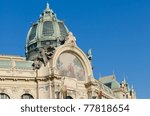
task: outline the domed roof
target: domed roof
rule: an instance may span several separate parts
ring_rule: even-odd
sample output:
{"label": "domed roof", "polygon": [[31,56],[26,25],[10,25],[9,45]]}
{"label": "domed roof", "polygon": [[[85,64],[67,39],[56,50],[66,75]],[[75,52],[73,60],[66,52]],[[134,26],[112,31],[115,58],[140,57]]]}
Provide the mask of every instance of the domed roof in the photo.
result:
{"label": "domed roof", "polygon": [[33,23],[27,35],[26,46],[26,56],[27,60],[35,60],[37,58],[38,52],[40,48],[48,49],[50,47],[55,48],[53,47],[57,47],[63,44],[64,44],[66,36],[67,36],[69,31],[68,30],[63,21],[58,20],[55,13],[54,13],[52,9],[50,9],[49,5],[47,2],[46,8],[40,16],[39,20],[35,23]]}

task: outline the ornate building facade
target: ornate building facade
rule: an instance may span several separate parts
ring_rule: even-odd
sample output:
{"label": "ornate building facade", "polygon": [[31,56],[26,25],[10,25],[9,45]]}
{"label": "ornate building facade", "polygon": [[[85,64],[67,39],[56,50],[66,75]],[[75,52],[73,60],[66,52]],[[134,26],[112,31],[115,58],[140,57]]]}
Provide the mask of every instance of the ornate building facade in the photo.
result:
{"label": "ornate building facade", "polygon": [[26,44],[26,57],[0,55],[0,98],[3,99],[67,99],[103,99],[132,99],[136,98],[135,92],[132,86],[131,90],[128,84],[125,80],[120,83],[117,81],[115,75],[105,76],[107,77],[102,77],[98,80],[94,78],[93,73],[93,69],[91,64],[92,60],[92,52],[93,51],[89,50],[87,55],[80,49],[76,43],[76,39],[74,35],[70,32],[66,26],[63,21],[59,20],[56,15],[47,3],[45,10],[42,13],[38,21],[31,26],[27,35]]}

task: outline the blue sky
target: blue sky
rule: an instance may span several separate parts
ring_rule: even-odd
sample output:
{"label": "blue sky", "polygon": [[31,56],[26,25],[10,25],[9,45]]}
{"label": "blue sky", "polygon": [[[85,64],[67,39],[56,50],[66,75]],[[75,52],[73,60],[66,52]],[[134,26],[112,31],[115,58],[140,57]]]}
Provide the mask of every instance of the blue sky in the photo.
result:
{"label": "blue sky", "polygon": [[135,89],[137,93],[137,98],[150,98],[149,86],[150,80],[150,0],[14,0],[10,1],[6,0],[1,0],[0,3],[0,54],[8,54],[19,55],[24,56],[25,51],[24,49],[26,37],[28,31],[30,26],[34,22],[38,19],[40,14],[43,10],[47,1],[49,2],[51,7],[57,15],[58,18],[63,20],[69,29],[69,30],[73,32],[76,37],[78,45],[85,52],[87,52],[89,48],[92,48],[93,54],[93,59],[94,73],[96,78],[99,78],[99,73],[103,76],[110,75],[115,71],[116,76],[119,81],[122,81],[125,74],[127,82],[131,85],[133,84]]}

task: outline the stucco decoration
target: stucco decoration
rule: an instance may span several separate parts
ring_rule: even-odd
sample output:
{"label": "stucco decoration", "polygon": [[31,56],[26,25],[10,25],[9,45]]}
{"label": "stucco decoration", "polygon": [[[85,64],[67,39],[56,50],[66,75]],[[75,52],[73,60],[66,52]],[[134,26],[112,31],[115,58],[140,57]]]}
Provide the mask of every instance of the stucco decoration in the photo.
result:
{"label": "stucco decoration", "polygon": [[74,35],[73,36],[72,32],[69,32],[67,37],[65,39],[65,44],[68,45],[66,44],[73,46],[77,45],[76,44],[76,39]]}
{"label": "stucco decoration", "polygon": [[65,76],[69,77],[76,78],[81,81],[85,80],[85,72],[82,64],[78,58],[74,55],[70,53],[62,53],[57,60],[57,68],[59,72],[59,75]]}
{"label": "stucco decoration", "polygon": [[46,50],[43,48],[39,48],[39,51],[37,59],[36,58],[33,64],[32,64],[34,71],[36,69],[40,69],[40,68],[42,65],[43,62],[44,66],[46,66],[48,62],[51,58],[55,50],[55,48],[50,46],[50,48],[49,46]]}

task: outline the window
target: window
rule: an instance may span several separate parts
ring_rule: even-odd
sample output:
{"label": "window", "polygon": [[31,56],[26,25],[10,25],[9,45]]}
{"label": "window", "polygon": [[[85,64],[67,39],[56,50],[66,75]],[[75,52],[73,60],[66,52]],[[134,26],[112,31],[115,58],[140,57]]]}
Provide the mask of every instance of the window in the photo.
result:
{"label": "window", "polygon": [[96,96],[92,96],[92,99],[96,99],[97,97]]}
{"label": "window", "polygon": [[23,94],[21,97],[21,99],[34,99],[32,95],[28,94]]}
{"label": "window", "polygon": [[37,43],[35,43],[27,47],[28,51],[30,51],[36,48],[37,47]]}
{"label": "window", "polygon": [[54,32],[52,21],[46,21],[45,23],[44,21],[43,28],[43,35],[48,36],[52,36]]}
{"label": "window", "polygon": [[105,83],[105,85],[111,89],[111,84],[113,83],[109,82],[111,83]]}
{"label": "window", "polygon": [[66,96],[65,99],[74,99],[70,96]]}
{"label": "window", "polygon": [[33,40],[36,35],[37,24],[33,25],[33,26],[30,33],[29,39],[30,41]]}
{"label": "window", "polygon": [[62,36],[66,36],[67,35],[67,31],[63,23],[58,22],[60,30],[61,37]]}
{"label": "window", "polygon": [[123,93],[123,99],[125,99],[125,95]]}
{"label": "window", "polygon": [[53,41],[47,40],[43,41],[41,41],[41,44],[42,46],[49,45],[53,44]]}
{"label": "window", "polygon": [[0,99],[10,99],[10,98],[7,94],[3,93],[0,93]]}

